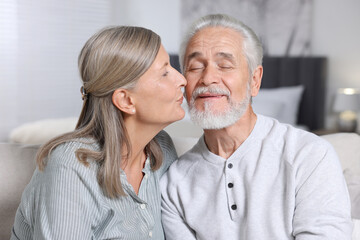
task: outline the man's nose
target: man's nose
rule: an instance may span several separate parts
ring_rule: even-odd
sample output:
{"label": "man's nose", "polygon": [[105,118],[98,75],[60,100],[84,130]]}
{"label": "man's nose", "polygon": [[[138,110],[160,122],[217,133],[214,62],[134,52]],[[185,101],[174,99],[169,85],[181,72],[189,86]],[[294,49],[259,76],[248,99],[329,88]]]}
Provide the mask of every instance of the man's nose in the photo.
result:
{"label": "man's nose", "polygon": [[215,67],[211,66],[207,66],[204,70],[202,76],[201,83],[206,86],[208,86],[212,84],[216,84],[220,82],[220,75]]}

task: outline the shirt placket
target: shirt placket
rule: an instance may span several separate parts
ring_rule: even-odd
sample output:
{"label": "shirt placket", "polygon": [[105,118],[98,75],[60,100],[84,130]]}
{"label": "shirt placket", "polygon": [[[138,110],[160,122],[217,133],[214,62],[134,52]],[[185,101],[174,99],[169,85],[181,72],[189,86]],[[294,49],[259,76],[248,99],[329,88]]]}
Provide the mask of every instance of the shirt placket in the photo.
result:
{"label": "shirt placket", "polygon": [[[149,180],[150,182],[153,174],[151,170],[150,161],[149,157],[145,160],[145,165],[143,171],[144,175],[139,191],[139,196],[144,199],[147,199]],[[154,218],[152,211],[150,207],[151,206],[146,203],[144,203],[140,205],[140,209],[144,212],[144,216],[146,220],[148,229],[148,238],[152,238],[153,234],[155,221]]]}
{"label": "shirt placket", "polygon": [[151,176],[152,172],[150,167],[150,163],[149,159],[147,159],[143,170],[144,176],[141,182],[138,195],[135,193],[133,188],[128,182],[126,176],[124,172],[122,172],[121,177],[127,193],[136,203],[141,216],[145,220],[147,231],[147,237],[151,239],[153,235],[154,225],[155,220],[149,205],[148,206],[147,199],[148,181]]}
{"label": "shirt placket", "polygon": [[239,179],[238,162],[240,160],[234,160],[236,159],[229,158],[225,163],[225,172],[224,170],[225,178],[225,191],[227,194],[227,202],[229,211],[231,218],[233,221],[237,221],[242,214],[244,210],[243,205],[244,203],[239,201],[239,199],[237,199],[237,196],[242,194],[241,191],[241,186],[237,186],[238,182],[235,181],[235,179]]}

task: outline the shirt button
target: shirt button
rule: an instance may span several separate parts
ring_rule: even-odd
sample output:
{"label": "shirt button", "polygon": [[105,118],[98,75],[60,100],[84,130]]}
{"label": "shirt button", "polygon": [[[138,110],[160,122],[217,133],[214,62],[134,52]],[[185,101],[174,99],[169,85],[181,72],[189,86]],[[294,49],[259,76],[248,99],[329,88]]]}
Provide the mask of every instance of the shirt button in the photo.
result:
{"label": "shirt button", "polygon": [[234,186],[233,183],[228,183],[228,187],[231,188]]}
{"label": "shirt button", "polygon": [[153,234],[151,230],[149,233],[149,237],[151,238]]}
{"label": "shirt button", "polygon": [[231,164],[230,162],[228,165],[228,169],[229,167],[231,169],[233,166],[232,162]]}
{"label": "shirt button", "polygon": [[235,204],[234,203],[231,207],[232,210],[236,210],[237,209],[237,205]]}
{"label": "shirt button", "polygon": [[146,207],[146,205],[145,204],[141,204],[140,207],[141,209],[145,209]]}

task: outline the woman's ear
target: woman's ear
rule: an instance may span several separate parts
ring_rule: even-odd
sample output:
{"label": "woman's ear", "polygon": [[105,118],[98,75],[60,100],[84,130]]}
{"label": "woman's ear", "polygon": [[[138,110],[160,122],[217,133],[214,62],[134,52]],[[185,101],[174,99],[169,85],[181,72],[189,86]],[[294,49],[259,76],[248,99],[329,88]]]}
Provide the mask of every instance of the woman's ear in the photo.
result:
{"label": "woman's ear", "polygon": [[261,84],[262,77],[263,75],[263,68],[260,64],[254,71],[252,76],[251,85],[251,96],[254,97],[258,94]]}
{"label": "woman's ear", "polygon": [[125,113],[130,114],[134,114],[135,112],[135,107],[131,94],[128,90],[121,88],[115,90],[112,96],[112,101],[115,106],[120,110]]}

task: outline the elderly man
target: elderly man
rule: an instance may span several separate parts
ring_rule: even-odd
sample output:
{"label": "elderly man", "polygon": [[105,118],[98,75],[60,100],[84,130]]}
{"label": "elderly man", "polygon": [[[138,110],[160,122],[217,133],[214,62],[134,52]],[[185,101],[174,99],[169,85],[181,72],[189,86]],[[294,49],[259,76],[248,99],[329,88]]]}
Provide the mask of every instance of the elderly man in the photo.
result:
{"label": "elderly man", "polygon": [[330,144],[312,134],[281,123],[274,119],[254,113],[251,106],[251,98],[257,95],[260,87],[263,72],[262,63],[262,46],[253,31],[242,23],[226,15],[208,15],[195,22],[185,38],[180,53],[180,62],[188,83],[185,90],[192,120],[204,129],[204,134],[193,148],[173,164],[167,174],[161,181],[163,198],[162,205],[163,226],[167,239],[203,239],[247,239],[251,240],[268,239],[350,239],[352,228],[348,193],[337,156]]}

